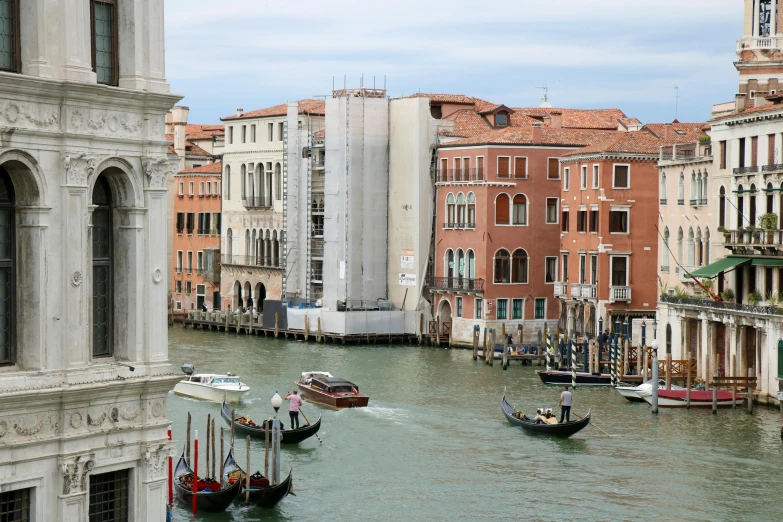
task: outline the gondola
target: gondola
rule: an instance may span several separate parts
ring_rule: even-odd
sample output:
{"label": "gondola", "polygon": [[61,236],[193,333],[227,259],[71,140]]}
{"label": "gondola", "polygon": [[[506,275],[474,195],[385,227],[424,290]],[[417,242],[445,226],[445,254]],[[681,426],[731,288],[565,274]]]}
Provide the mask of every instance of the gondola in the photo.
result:
{"label": "gondola", "polygon": [[569,437],[586,427],[589,424],[591,415],[590,409],[584,418],[580,420],[558,424],[538,424],[526,417],[520,418],[513,414],[518,413],[506,400],[505,391],[501,403],[501,407],[507,419],[511,424],[521,427],[526,430],[537,433],[561,437]]}
{"label": "gondola", "polygon": [[[318,420],[315,424],[308,424],[297,429],[281,430],[282,436],[280,443],[284,444],[293,444],[298,443],[316,434],[319,430],[321,423],[320,416]],[[266,430],[259,425],[255,426],[244,424],[234,421],[234,428],[237,433],[243,436],[248,436],[264,439],[266,435]],[[221,415],[230,427],[231,423],[232,410],[228,406],[224,399],[221,409]]]}
{"label": "gondola", "polygon": [[[571,371],[557,370],[538,370],[537,373],[543,384],[552,385],[572,385],[573,376]],[[584,386],[611,386],[611,376],[608,374],[576,372],[576,384]]]}
{"label": "gondola", "polygon": [[[230,484],[222,479],[220,483],[221,489],[214,492],[201,491],[197,493],[197,511],[219,512],[225,511],[234,500],[240,492],[241,487],[238,483]],[[192,503],[193,490],[191,485],[186,485],[181,482],[181,478],[186,475],[193,473],[191,469],[186,462],[184,450],[174,471],[174,486],[178,496],[189,505]]]}
{"label": "gondola", "polygon": [[[263,507],[273,507],[283,499],[291,491],[292,483],[292,473],[290,470],[288,477],[279,484],[270,486],[263,487],[251,474],[250,502],[255,505]],[[242,480],[238,480],[234,483],[241,483],[241,490],[239,498],[244,501],[245,485],[245,472],[236,462],[230,450],[224,464],[224,482],[230,482],[230,475],[238,473]]]}

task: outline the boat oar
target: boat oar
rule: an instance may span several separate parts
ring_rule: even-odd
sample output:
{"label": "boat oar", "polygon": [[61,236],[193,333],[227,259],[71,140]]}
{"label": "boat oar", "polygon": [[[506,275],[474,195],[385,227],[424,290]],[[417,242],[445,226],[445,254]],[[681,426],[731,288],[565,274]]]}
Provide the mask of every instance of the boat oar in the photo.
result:
{"label": "boat oar", "polygon": [[[302,414],[303,417],[308,424],[309,425],[311,424],[305,415],[300,406],[300,410],[299,410]],[[318,437],[317,433],[314,434],[321,444],[322,444],[322,441],[319,436]]]}
{"label": "boat oar", "polygon": [[[608,436],[611,437],[612,435],[608,433],[593,423],[591,419],[590,425],[596,428]],[[574,415],[580,419],[584,419],[584,417],[572,412]]]}

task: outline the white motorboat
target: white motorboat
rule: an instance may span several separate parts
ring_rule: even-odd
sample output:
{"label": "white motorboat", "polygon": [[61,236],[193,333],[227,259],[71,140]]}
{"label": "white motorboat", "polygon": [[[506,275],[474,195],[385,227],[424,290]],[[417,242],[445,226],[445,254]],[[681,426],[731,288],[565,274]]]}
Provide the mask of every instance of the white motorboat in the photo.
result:
{"label": "white motorboat", "polygon": [[[632,386],[623,386],[614,388],[619,394],[629,401],[634,402],[645,402],[645,397],[648,397],[652,395],[652,380],[648,380],[640,385],[631,387]],[[659,389],[665,388],[665,380],[659,380]],[[672,390],[680,390],[685,389],[679,386],[673,385],[671,387]]]}
{"label": "white motorboat", "polygon": [[187,376],[175,386],[174,392],[181,395],[214,402],[222,402],[224,398],[228,402],[239,402],[243,394],[250,392],[250,387],[240,381],[240,377],[230,373],[222,374],[210,374],[196,373],[195,369],[192,364],[183,364],[182,369]]}

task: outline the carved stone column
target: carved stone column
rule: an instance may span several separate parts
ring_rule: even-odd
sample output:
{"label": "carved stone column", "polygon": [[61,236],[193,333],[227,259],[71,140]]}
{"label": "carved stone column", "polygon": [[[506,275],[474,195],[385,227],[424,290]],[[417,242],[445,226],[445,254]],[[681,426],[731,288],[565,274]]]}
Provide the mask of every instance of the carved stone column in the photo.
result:
{"label": "carved stone column", "polygon": [[59,520],[87,520],[89,511],[88,486],[88,475],[95,464],[95,453],[58,458],[59,469],[62,476],[62,486],[59,505]]}
{"label": "carved stone column", "polygon": [[[57,267],[49,265],[48,270],[45,255],[48,243],[47,236],[50,207],[17,207],[16,212],[17,227],[16,232],[16,248],[19,255],[16,269],[17,279],[17,345],[24,348],[18,351],[18,363],[24,370],[36,370],[48,367],[59,367],[60,360],[53,366],[51,361],[45,361],[45,357],[59,356],[59,354],[46,354],[44,349],[48,303],[43,297],[47,294],[47,276],[53,277]],[[52,311],[57,316],[60,311]]]}
{"label": "carved stone column", "polygon": [[143,465],[140,471],[142,475],[141,486],[142,512],[138,519],[152,521],[160,520],[161,506],[167,504],[167,464],[169,456],[173,456],[173,448],[167,441],[148,445],[142,448],[142,457]]}

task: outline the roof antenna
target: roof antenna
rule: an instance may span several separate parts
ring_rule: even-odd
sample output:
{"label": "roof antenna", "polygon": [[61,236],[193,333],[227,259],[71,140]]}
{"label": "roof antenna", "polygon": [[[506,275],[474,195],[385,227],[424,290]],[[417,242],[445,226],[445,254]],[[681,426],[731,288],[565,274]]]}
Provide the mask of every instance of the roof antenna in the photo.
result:
{"label": "roof antenna", "polygon": [[537,89],[541,89],[543,91],[542,98],[542,103],[538,106],[541,108],[552,108],[552,106],[548,101],[548,87],[549,86],[545,85],[540,87],[536,87]]}
{"label": "roof antenna", "polygon": [[675,120],[679,119],[678,118],[678,102],[680,97],[679,96],[679,88],[676,84],[674,87],[675,91]]}

